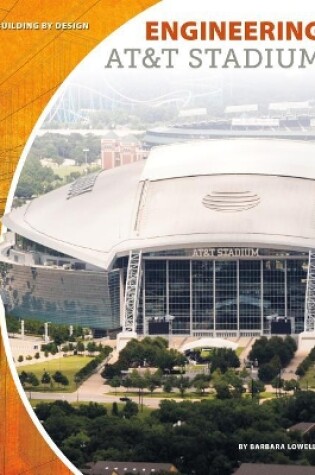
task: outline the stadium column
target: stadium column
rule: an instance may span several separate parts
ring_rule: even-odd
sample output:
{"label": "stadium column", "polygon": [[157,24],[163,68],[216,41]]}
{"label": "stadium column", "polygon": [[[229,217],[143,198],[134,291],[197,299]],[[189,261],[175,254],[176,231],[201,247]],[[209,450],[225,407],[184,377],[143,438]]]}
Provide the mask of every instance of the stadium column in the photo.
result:
{"label": "stadium column", "polygon": [[216,335],[216,262],[217,261],[213,260],[213,326],[213,332],[214,338]]}
{"label": "stadium column", "polygon": [[167,260],[166,263],[166,315],[168,315],[170,314],[169,305],[169,260]]}
{"label": "stadium column", "polygon": [[236,281],[237,289],[237,333],[239,337],[240,327],[240,287],[239,268],[239,260],[236,261],[237,283]]}
{"label": "stadium column", "polygon": [[190,272],[190,336],[192,336],[193,328],[193,291],[192,272],[192,260],[190,260],[190,268],[189,266]]}
{"label": "stadium column", "polygon": [[146,295],[145,288],[146,268],[145,261],[143,258],[142,265],[142,317],[143,321],[142,322],[142,331],[143,335],[147,335],[148,333],[148,323],[146,319]]}
{"label": "stadium column", "polygon": [[288,315],[288,295],[287,276],[287,261],[285,258],[284,263],[284,301],[284,316],[287,317]]}
{"label": "stadium column", "polygon": [[122,327],[124,323],[124,313],[125,309],[124,305],[125,301],[125,289],[124,274],[124,270],[122,269],[120,269],[120,323]]}
{"label": "stadium column", "polygon": [[263,277],[263,260],[260,260],[260,296],[261,294],[260,300],[261,318],[261,332],[263,335],[264,327],[264,296]]}

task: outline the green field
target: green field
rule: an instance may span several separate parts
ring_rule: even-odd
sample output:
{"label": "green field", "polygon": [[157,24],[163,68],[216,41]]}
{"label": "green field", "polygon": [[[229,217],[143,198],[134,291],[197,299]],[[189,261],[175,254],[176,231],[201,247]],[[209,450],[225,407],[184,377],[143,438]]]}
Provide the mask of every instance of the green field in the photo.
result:
{"label": "green field", "polygon": [[[59,176],[63,179],[65,177],[69,175],[73,172],[78,172],[82,174],[85,172],[86,166],[85,164],[81,165],[71,165],[59,166],[59,167],[53,164],[49,165],[45,165],[48,166],[53,170],[55,174]],[[97,167],[94,165],[88,167],[88,174],[97,170]]]}
{"label": "green field", "polygon": [[76,390],[76,385],[74,381],[74,375],[91,360],[91,357],[85,356],[70,356],[66,357],[61,357],[57,359],[43,361],[43,362],[26,365],[18,368],[19,375],[22,371],[29,372],[33,372],[40,381],[45,371],[52,375],[57,371],[62,372],[69,380],[69,386],[64,387],[53,382],[53,386],[40,384],[38,387],[30,388],[27,385],[26,390],[32,389],[32,391],[37,391],[72,392]]}
{"label": "green field", "polygon": [[309,369],[304,376],[299,379],[300,387],[304,390],[308,388],[315,388],[315,368],[313,364]]}
{"label": "green field", "polygon": [[270,392],[266,391],[265,392],[261,392],[259,395],[259,398],[262,399],[267,399],[276,398],[277,396],[278,395],[274,392]]}
{"label": "green field", "polygon": [[83,173],[85,169],[85,166],[83,165],[79,166],[73,165],[65,165],[67,166],[54,167],[50,167],[53,169],[54,173],[63,178],[66,176],[70,175],[71,172],[78,172]]}
{"label": "green field", "polygon": [[235,351],[237,356],[240,357],[240,356],[244,349],[244,347],[238,347]]}
{"label": "green field", "polygon": [[186,366],[185,367],[186,372],[193,373],[203,373],[208,371],[208,364],[206,363],[204,364],[195,364],[197,365],[190,364]]}

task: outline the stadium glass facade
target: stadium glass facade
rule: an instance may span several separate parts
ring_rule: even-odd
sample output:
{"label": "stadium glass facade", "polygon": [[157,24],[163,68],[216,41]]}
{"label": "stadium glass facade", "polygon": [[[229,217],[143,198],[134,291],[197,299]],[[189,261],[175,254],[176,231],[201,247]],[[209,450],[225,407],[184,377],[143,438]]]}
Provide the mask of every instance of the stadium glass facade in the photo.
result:
{"label": "stadium glass facade", "polygon": [[172,317],[170,332],[174,334],[232,336],[242,335],[247,336],[270,332],[270,321],[279,318],[291,320],[292,331],[297,333],[303,330],[308,256],[304,253],[265,249],[237,248],[210,248],[206,249],[192,249],[145,254],[143,260],[143,275],[140,300],[141,304],[138,321],[138,333],[148,333],[148,321],[160,320],[168,316]]}
{"label": "stadium glass facade", "polygon": [[38,266],[8,265],[1,287],[2,297],[10,315],[25,319],[30,318],[57,323],[63,323],[104,330],[117,329],[120,324],[120,270],[114,270],[110,272],[96,272],[81,270],[65,270],[61,267],[54,269]]}
{"label": "stadium glass facade", "polygon": [[[150,334],[150,322],[170,321],[168,332],[174,335],[209,336],[251,336],[271,333],[271,322],[281,318],[290,322],[292,333],[303,332],[305,297],[308,262],[308,252],[252,248],[218,248],[176,249],[153,252],[143,251],[141,280],[138,307],[137,334]],[[7,306],[11,314],[25,318],[37,318],[46,321],[79,325],[105,330],[118,329],[123,321],[125,284],[127,276],[128,256],[116,258],[111,271],[66,270],[61,267],[52,269],[42,266],[9,265],[3,280]]]}

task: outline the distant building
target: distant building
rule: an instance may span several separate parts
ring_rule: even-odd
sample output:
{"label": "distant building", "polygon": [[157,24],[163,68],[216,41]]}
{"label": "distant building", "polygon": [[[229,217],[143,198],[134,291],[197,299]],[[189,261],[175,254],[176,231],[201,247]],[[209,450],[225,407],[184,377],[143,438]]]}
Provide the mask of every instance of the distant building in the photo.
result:
{"label": "distant building", "polygon": [[178,473],[178,471],[174,465],[169,463],[136,462],[126,462],[104,461],[99,461],[99,462],[88,464],[90,468],[81,470],[84,475],[122,475],[126,474],[131,473],[135,475],[155,475],[169,473]]}
{"label": "distant building", "polygon": [[315,438],[315,423],[313,422],[300,422],[298,423],[293,425],[287,429],[289,432],[296,431],[300,432],[302,436],[304,441],[309,442],[314,442]]}
{"label": "distant building", "polygon": [[147,157],[148,151],[142,148],[141,142],[135,137],[130,135],[123,137],[119,137],[115,132],[109,132],[101,141],[101,165],[103,170],[115,168],[124,165],[132,163]]}
{"label": "distant building", "polygon": [[315,475],[315,467],[308,466],[294,465],[267,464],[258,463],[243,463],[234,473],[234,475]]}
{"label": "distant building", "polygon": [[258,104],[244,104],[242,105],[226,106],[224,112],[226,114],[234,116],[240,116],[240,114],[246,114],[255,115],[258,113],[259,109]]}

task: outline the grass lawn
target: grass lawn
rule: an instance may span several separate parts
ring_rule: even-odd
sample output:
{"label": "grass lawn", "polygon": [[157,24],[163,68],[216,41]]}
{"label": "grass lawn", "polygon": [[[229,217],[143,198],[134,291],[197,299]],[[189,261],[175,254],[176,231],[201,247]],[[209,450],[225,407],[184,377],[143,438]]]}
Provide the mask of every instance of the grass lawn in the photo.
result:
{"label": "grass lawn", "polygon": [[309,369],[304,376],[299,379],[300,386],[302,390],[309,388],[315,388],[315,368],[313,364]]}
{"label": "grass lawn", "polygon": [[205,369],[206,371],[208,368],[208,364],[206,363],[204,364],[197,364],[195,365],[191,364],[186,366],[185,368],[187,372],[196,373],[203,373]]}
{"label": "grass lawn", "polygon": [[[152,394],[147,392],[143,393],[143,397],[150,398],[150,397],[154,398],[167,399],[200,399],[198,400],[207,399],[214,399],[216,396],[215,390],[214,392],[207,392],[203,394],[199,394],[194,392],[186,392],[182,398],[179,392],[173,392],[169,393],[163,392],[155,392]],[[270,392],[266,391],[259,394],[259,399],[276,398],[276,392]],[[121,393],[122,396],[137,398],[140,394],[136,391],[131,391],[127,392]],[[251,398],[251,394],[247,392],[242,396],[245,398]],[[110,392],[106,394],[114,395],[114,392]],[[121,395],[118,392],[117,395]]]}
{"label": "grass lawn", "polygon": [[[69,175],[73,172],[80,172],[81,174],[85,171],[86,167],[85,164],[79,166],[75,165],[71,165],[61,166],[60,167],[56,166],[50,166],[53,170],[56,175],[63,179],[65,177]],[[89,166],[89,172],[92,172],[96,170],[96,166],[94,164],[93,166]]]}
{"label": "grass lawn", "polygon": [[244,349],[244,347],[238,347],[235,351],[237,356],[239,357],[243,351]]}
{"label": "grass lawn", "polygon": [[91,357],[85,356],[69,356],[67,357],[61,357],[57,359],[43,361],[38,363],[31,364],[19,367],[18,370],[19,375],[22,371],[29,372],[33,372],[40,381],[45,371],[52,375],[57,371],[62,372],[69,380],[69,386],[64,387],[53,382],[53,387],[41,384],[37,387],[25,387],[26,391],[30,389],[33,391],[62,392],[72,392],[76,390],[76,385],[74,381],[74,375],[91,360]]}
{"label": "grass lawn", "polygon": [[67,165],[66,166],[54,167],[52,167],[54,171],[54,173],[62,178],[63,178],[73,172],[78,172],[82,173],[84,171],[85,167],[86,166]]}
{"label": "grass lawn", "polygon": [[261,399],[276,398],[277,396],[275,392],[270,392],[266,391],[264,392],[263,392],[259,394],[259,398]]}

